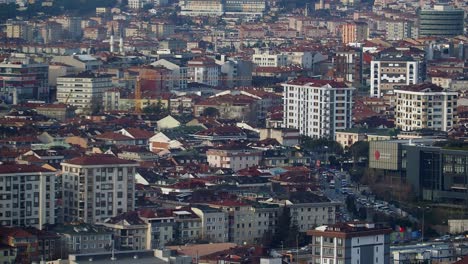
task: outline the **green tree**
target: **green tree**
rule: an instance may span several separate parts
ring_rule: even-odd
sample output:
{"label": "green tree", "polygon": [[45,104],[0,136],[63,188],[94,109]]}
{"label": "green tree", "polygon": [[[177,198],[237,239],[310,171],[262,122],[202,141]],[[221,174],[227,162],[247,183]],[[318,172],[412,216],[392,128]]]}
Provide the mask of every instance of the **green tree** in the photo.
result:
{"label": "green tree", "polygon": [[353,167],[355,167],[358,162],[359,162],[360,158],[367,158],[369,154],[369,142],[365,141],[358,141],[349,147],[348,152],[351,156],[353,160]]}
{"label": "green tree", "polygon": [[343,149],[341,145],[337,142],[336,141],[324,138],[316,139],[306,136],[302,136],[301,139],[301,145],[306,149],[317,152],[326,152],[330,153],[341,154],[343,153]]}
{"label": "green tree", "polygon": [[213,107],[208,107],[204,109],[202,115],[206,117],[215,117],[213,118],[219,117],[220,114],[218,109]]}
{"label": "green tree", "polygon": [[286,238],[288,237],[289,229],[291,225],[290,208],[286,206],[284,206],[283,210],[279,217],[278,221],[278,225],[277,225],[274,233],[273,236],[272,246],[277,247],[282,246],[280,245],[286,246]]}
{"label": "green tree", "polygon": [[164,107],[161,100],[157,100],[159,101],[155,104],[148,105],[148,106],[142,109],[144,113],[150,115],[154,115],[158,117],[156,118],[162,118],[168,115],[169,114],[168,109]]}

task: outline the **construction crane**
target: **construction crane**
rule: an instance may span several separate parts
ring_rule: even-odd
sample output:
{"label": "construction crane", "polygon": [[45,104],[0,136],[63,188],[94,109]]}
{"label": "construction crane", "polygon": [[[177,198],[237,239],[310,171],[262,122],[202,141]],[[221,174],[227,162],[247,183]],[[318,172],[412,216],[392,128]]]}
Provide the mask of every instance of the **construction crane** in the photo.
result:
{"label": "construction crane", "polygon": [[69,99],[70,98],[73,91],[73,89],[70,89],[70,92],[68,94],[64,103],[66,105],[68,103]]}

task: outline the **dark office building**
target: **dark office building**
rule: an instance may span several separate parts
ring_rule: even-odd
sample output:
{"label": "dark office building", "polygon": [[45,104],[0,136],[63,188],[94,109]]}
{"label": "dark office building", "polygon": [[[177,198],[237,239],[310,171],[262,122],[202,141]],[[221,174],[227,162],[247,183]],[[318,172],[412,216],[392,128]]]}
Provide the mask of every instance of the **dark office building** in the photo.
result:
{"label": "dark office building", "polygon": [[394,141],[380,141],[370,142],[370,150],[369,167],[375,169],[383,171],[387,175],[400,176],[406,183],[410,184],[418,197],[423,200],[452,203],[468,202],[468,151],[460,150],[453,150],[431,146],[434,140],[428,140],[421,142],[408,142],[408,140],[396,140]]}
{"label": "dark office building", "polygon": [[463,35],[464,29],[464,11],[460,9],[455,9],[454,7],[447,5],[435,5],[433,9],[421,9],[419,16],[419,36],[422,37],[426,36],[447,37],[451,37],[459,35]]}

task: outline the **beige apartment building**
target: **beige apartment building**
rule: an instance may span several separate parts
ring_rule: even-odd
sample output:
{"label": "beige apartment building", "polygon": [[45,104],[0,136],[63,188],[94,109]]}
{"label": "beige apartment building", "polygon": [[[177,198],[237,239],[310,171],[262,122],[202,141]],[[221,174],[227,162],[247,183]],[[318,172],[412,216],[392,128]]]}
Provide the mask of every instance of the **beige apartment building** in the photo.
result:
{"label": "beige apartment building", "polygon": [[219,148],[217,149],[209,149],[206,153],[208,162],[210,167],[217,168],[224,168],[231,169],[235,171],[255,166],[258,166],[262,158],[262,152],[258,150],[250,149]]}
{"label": "beige apartment building", "polygon": [[456,124],[457,104],[458,93],[443,89],[442,87],[432,84],[425,83],[425,84],[405,86],[395,90],[396,102],[395,114],[396,120],[396,127],[406,131],[411,131],[423,129],[428,129],[446,131],[450,129]]}
{"label": "beige apartment building", "polygon": [[63,193],[64,221],[69,222],[78,221],[88,223],[96,223],[101,222],[108,218],[134,209],[135,179],[135,172],[138,165],[136,162],[122,159],[109,155],[100,154],[98,155],[89,155],[75,158],[61,163],[63,173],[62,177]]}

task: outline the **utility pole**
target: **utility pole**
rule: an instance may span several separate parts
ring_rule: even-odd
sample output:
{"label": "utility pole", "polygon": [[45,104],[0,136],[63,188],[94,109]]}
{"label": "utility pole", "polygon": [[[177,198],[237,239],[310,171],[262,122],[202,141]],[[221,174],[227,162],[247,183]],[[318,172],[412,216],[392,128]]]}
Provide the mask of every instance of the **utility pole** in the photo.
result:
{"label": "utility pole", "polygon": [[300,233],[296,234],[296,263],[300,264],[299,263],[299,234]]}

